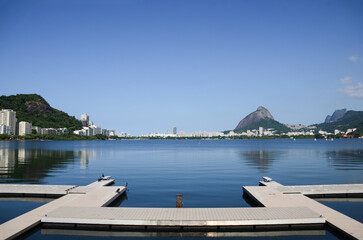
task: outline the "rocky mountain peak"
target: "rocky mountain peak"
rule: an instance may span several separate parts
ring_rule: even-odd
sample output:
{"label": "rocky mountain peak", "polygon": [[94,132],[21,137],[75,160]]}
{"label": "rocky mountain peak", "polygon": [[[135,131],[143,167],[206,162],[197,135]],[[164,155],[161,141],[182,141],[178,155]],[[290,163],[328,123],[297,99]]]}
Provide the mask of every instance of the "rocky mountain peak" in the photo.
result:
{"label": "rocky mountain peak", "polygon": [[267,109],[262,106],[259,106],[256,111],[255,111],[251,113],[239,122],[239,123],[235,129],[236,130],[240,129],[253,123],[259,122],[262,119],[268,118],[274,120],[273,116],[272,115]]}
{"label": "rocky mountain peak", "polygon": [[326,123],[330,122],[334,122],[344,117],[344,116],[347,112],[347,109],[337,109],[339,110],[335,110],[333,114],[331,115],[333,116],[328,115],[325,120],[324,122]]}

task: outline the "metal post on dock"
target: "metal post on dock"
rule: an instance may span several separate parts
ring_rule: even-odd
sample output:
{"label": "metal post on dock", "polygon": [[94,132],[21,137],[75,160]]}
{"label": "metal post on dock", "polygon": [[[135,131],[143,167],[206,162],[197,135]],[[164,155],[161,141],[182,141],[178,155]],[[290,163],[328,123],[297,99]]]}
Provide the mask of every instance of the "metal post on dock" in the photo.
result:
{"label": "metal post on dock", "polygon": [[182,208],[183,206],[183,194],[176,194],[176,208]]}

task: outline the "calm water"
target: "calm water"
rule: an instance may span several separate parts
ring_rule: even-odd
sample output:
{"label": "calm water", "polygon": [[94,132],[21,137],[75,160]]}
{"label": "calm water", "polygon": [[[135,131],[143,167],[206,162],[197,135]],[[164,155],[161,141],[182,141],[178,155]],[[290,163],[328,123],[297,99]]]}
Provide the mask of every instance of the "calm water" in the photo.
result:
{"label": "calm water", "polygon": [[[184,194],[184,207],[249,207],[242,197],[242,185],[257,185],[262,176],[268,176],[285,185],[363,183],[363,139],[338,139],[333,141],[295,140],[284,140],[133,140],[111,141],[72,141],[0,142],[0,183],[54,184],[71,185],[86,185],[96,180],[102,173],[113,176],[117,185],[123,185],[128,182],[127,198],[122,202],[121,207],[175,207],[175,194],[180,193]],[[42,204],[40,203],[0,201],[0,224]],[[363,222],[363,210],[363,203],[323,203]],[[37,232],[28,239],[54,239],[56,236],[45,236]],[[325,236],[315,236],[314,239],[336,239],[327,231]],[[75,236],[70,239],[84,239]],[[290,236],[282,239],[292,239]],[[57,236],[62,239],[70,238]]]}

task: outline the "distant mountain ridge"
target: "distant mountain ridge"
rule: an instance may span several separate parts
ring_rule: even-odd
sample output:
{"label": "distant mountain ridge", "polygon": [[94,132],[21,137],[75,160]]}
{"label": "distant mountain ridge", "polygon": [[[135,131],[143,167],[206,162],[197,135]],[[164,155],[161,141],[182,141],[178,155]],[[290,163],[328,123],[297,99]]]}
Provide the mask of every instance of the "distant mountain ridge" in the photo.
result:
{"label": "distant mountain ridge", "polygon": [[81,129],[82,127],[81,121],[76,119],[75,117],[70,116],[66,113],[55,108],[51,107],[45,99],[39,95],[35,94],[19,94],[15,95],[5,96],[0,96],[0,109],[11,109],[16,111],[16,115],[18,122],[23,121],[31,122],[33,126],[38,126],[44,128],[58,128],[65,127],[71,129],[69,130]]}
{"label": "distant mountain ridge", "polygon": [[327,116],[324,122],[324,123],[333,122],[334,122],[344,117],[344,116],[347,112],[347,109],[338,109],[340,110],[335,110],[333,114],[331,115],[333,116],[327,115]]}
{"label": "distant mountain ridge", "polygon": [[[324,123],[310,125],[308,128],[303,127],[298,130],[305,130],[310,129],[315,126],[317,131],[321,130],[333,133],[335,129],[345,132],[349,129],[357,128],[359,133],[363,133],[363,111],[352,111],[354,110],[347,111],[347,109],[340,109],[333,112],[332,116],[328,115]],[[270,112],[264,107],[260,106],[257,110],[251,113],[244,118],[239,122],[237,126],[234,130],[234,132],[239,133],[254,129],[259,129],[259,127],[263,127],[265,129],[272,128],[280,133],[286,133],[292,131],[297,131],[292,129],[285,124],[283,124],[275,120]]]}
{"label": "distant mountain ridge", "polygon": [[262,127],[266,129],[269,128],[274,128],[276,131],[281,132],[287,132],[292,130],[283,124],[275,120],[270,112],[265,108],[261,106],[259,106],[256,111],[255,111],[251,113],[241,120],[237,126],[234,130],[236,132],[242,132],[248,130],[255,129],[259,129],[257,128]]}
{"label": "distant mountain ridge", "polygon": [[344,116],[335,121],[333,121],[312,125],[316,126],[318,130],[321,130],[329,132],[334,132],[335,129],[342,131],[347,131],[347,129],[351,129],[356,128],[359,130],[357,131],[363,133],[363,111],[358,111],[348,110],[344,115]]}

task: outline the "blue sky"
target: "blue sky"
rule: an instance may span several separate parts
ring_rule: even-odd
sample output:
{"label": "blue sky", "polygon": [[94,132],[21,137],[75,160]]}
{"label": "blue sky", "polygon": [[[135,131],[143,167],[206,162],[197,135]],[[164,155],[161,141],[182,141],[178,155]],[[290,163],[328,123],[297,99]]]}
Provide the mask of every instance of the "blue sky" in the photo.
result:
{"label": "blue sky", "polygon": [[9,95],[23,93],[37,93],[44,97],[52,106],[79,118],[82,113],[88,113],[92,121],[103,127],[136,135],[151,132],[165,132],[175,126],[187,132],[202,130],[209,131],[233,129],[241,119],[261,105],[268,108],[277,121],[292,124],[301,123],[307,125],[324,121],[326,115],[340,108],[363,110],[363,1],[345,0],[264,1],[220,0],[172,0],[101,0],[0,0],[0,95]]}

